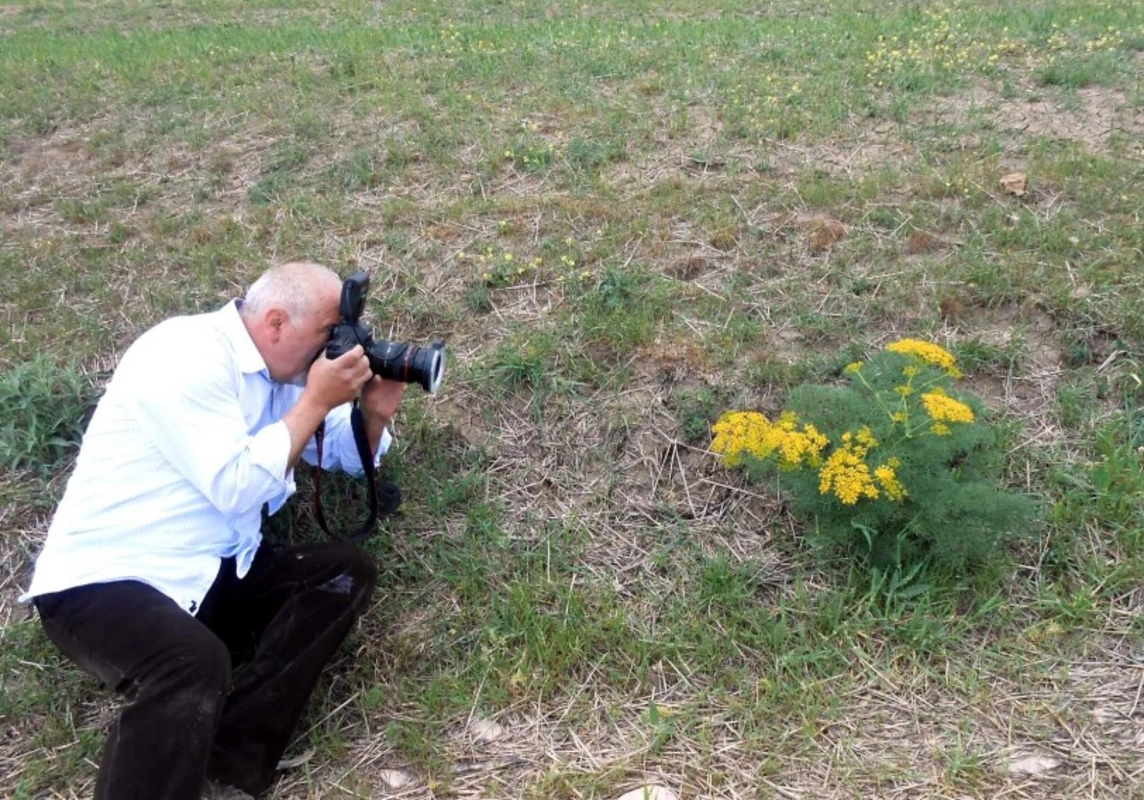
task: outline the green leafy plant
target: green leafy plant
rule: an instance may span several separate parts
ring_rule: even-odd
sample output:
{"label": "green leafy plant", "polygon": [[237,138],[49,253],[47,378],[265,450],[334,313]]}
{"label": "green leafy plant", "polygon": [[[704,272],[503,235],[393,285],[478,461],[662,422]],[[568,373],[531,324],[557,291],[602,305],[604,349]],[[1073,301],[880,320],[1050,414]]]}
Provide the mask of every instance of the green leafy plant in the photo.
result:
{"label": "green leafy plant", "polygon": [[776,478],[789,487],[793,510],[807,521],[810,539],[830,549],[859,554],[876,574],[916,579],[930,566],[957,573],[989,562],[1006,535],[1021,528],[1031,517],[1035,506],[1029,498],[998,489],[1003,462],[995,429],[984,421],[982,403],[969,393],[954,393],[953,383],[962,376],[951,354],[935,344],[913,339],[896,340],[868,361],[847,365],[843,385],[804,385],[793,390],[787,409],[774,421],[755,411],[726,412],[714,426],[712,449],[728,468],[745,467],[749,476],[766,480]]}
{"label": "green leafy plant", "polygon": [[86,411],[95,398],[90,380],[73,364],[61,366],[45,355],[39,354],[30,360],[19,364],[0,375],[0,471],[23,468],[49,469],[67,456],[78,444],[84,428]]}

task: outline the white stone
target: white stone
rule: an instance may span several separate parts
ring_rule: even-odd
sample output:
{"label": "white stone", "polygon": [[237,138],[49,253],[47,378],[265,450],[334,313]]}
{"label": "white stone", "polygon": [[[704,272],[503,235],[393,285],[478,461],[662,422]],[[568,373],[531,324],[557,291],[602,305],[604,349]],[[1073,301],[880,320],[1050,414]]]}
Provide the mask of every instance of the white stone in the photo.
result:
{"label": "white stone", "polygon": [[1053,769],[1062,764],[1060,760],[1049,756],[1035,755],[1026,755],[1010,761],[1010,772],[1033,776]]}
{"label": "white stone", "polygon": [[677,795],[671,790],[661,786],[653,785],[649,785],[627,792],[619,797],[618,800],[678,800]]}
{"label": "white stone", "polygon": [[412,782],[412,778],[407,774],[399,770],[389,769],[383,769],[378,774],[380,779],[389,789],[399,789],[407,786]]}
{"label": "white stone", "polygon": [[484,742],[491,742],[500,738],[504,733],[503,727],[495,721],[479,718],[472,721],[469,727],[470,732],[476,740]]}

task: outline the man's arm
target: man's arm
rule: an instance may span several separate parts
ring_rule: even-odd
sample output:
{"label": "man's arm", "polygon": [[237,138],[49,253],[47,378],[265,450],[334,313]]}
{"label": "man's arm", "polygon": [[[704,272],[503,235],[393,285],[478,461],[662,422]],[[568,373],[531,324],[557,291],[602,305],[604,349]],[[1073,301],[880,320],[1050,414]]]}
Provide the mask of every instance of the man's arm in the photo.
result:
{"label": "man's arm", "polygon": [[290,435],[290,448],[287,464],[287,471],[293,469],[307,444],[313,436],[319,425],[333,409],[354,399],[372,374],[368,359],[359,345],[336,359],[318,358],[308,373],[306,386],[297,402],[282,418]]}
{"label": "man's arm", "polygon": [[329,409],[353,398],[372,374],[360,347],[335,360],[318,359],[300,401],[281,418],[282,425],[268,425],[251,436],[236,396],[233,373],[211,348],[205,347],[183,359],[160,358],[153,353],[132,353],[121,364],[116,378],[126,411],[170,465],[224,514],[241,514],[258,507],[268,498],[280,493],[298,454]]}
{"label": "man's arm", "polygon": [[376,455],[384,432],[402,400],[407,384],[389,380],[375,376],[363,387],[361,403],[365,420],[367,439],[370,444],[372,453]]}

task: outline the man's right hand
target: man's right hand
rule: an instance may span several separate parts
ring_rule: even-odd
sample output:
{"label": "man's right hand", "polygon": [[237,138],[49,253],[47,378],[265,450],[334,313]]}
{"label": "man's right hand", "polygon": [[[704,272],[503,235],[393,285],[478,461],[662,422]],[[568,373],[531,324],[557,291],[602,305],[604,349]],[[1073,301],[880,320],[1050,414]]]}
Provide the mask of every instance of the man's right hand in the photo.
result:
{"label": "man's right hand", "polygon": [[372,376],[368,358],[360,345],[332,360],[322,355],[311,365],[304,390],[298,401],[281,419],[290,434],[291,446],[287,462],[287,471],[293,468],[310,437],[332,409],[354,399]]}
{"label": "man's right hand", "polygon": [[315,360],[308,373],[302,401],[311,403],[324,409],[326,413],[338,406],[351,401],[358,396],[362,388],[373,376],[369,361],[362,347],[358,345],[335,359],[329,359],[322,354]]}

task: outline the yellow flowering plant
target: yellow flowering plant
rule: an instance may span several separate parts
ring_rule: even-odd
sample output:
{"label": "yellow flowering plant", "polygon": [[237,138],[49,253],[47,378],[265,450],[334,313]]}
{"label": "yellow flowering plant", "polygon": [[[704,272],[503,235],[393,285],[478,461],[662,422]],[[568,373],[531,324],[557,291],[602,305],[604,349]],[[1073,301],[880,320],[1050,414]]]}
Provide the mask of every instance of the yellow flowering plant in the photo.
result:
{"label": "yellow flowering plant", "polygon": [[886,346],[867,361],[848,364],[837,385],[803,385],[792,391],[787,407],[775,420],[755,411],[728,411],[714,424],[711,448],[726,468],[743,468],[751,478],[776,479],[788,490],[793,511],[809,522],[808,533],[815,543],[861,555],[869,565],[881,570],[906,570],[912,575],[928,564],[957,572],[989,561],[1007,534],[1020,530],[1034,509],[1031,499],[999,489],[1003,457],[997,445],[997,430],[983,419],[984,409],[978,397],[954,389],[962,375],[952,354],[934,343],[903,338]]}

